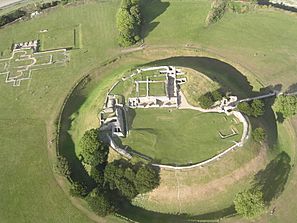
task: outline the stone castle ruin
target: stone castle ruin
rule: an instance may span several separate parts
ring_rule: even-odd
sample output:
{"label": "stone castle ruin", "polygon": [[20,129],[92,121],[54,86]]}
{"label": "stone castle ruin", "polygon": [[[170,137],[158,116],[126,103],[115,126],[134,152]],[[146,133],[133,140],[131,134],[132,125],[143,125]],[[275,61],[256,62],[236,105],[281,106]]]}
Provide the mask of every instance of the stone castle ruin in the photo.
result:
{"label": "stone castle ruin", "polygon": [[[184,83],[188,80],[184,77],[179,78],[179,76],[183,74],[180,69],[170,66],[162,66],[160,67],[154,67],[138,69],[137,74],[133,73],[130,77],[131,78],[136,75],[144,72],[153,71],[158,71],[158,80],[151,80],[147,75],[146,80],[135,80],[134,83],[135,83],[136,97],[130,97],[129,96],[127,106],[125,102],[120,102],[121,96],[108,93],[106,99],[102,112],[100,114],[100,118],[101,130],[110,131],[112,136],[125,137],[127,136],[129,131],[127,121],[127,114],[129,108],[147,108],[170,107],[179,107],[179,85]],[[150,84],[165,84],[163,85],[159,85],[160,89],[164,86],[164,95],[150,95]],[[140,91],[139,89],[141,84],[145,84],[145,95],[140,95]],[[161,90],[158,92],[162,92],[162,88]]]}
{"label": "stone castle ruin", "polygon": [[[136,89],[137,96],[128,99],[128,103],[129,107],[134,108],[138,108],[161,107],[178,107],[179,103],[179,85],[184,83],[187,81],[186,78],[179,78],[177,77],[183,74],[180,69],[176,69],[175,67],[169,66],[162,66],[160,67],[156,67],[146,68],[138,70],[138,72],[155,71],[159,71],[159,74],[162,75],[164,80],[150,80],[149,77],[146,77],[146,80],[140,80],[142,81],[137,80],[135,81]],[[165,95],[150,95],[150,85],[158,83],[164,83]],[[139,88],[140,84],[145,84],[146,88],[146,95],[140,97]]]}

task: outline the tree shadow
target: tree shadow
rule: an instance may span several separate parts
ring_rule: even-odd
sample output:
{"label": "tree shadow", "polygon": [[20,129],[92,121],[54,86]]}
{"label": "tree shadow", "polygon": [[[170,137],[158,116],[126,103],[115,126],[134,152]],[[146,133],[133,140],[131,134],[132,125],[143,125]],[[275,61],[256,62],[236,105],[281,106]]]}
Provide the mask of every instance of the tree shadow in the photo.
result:
{"label": "tree shadow", "polygon": [[[262,127],[265,131],[267,140],[266,141],[269,147],[270,148],[274,149],[276,144],[277,146],[278,136],[277,123],[277,119],[273,110],[272,107],[275,101],[276,97],[275,95],[274,97],[270,97],[265,99],[263,99],[265,106],[265,110],[264,114],[256,119],[254,118],[250,118],[251,123],[254,128],[258,127]],[[259,95],[262,95],[270,93],[275,91],[279,92],[283,89],[281,84],[276,84],[278,85],[271,85],[260,89]]]}
{"label": "tree shadow", "polygon": [[285,93],[287,94],[291,94],[297,92],[297,83],[293,83],[295,84],[290,85],[286,91]]}
{"label": "tree shadow", "polygon": [[254,96],[258,93],[253,92],[253,88],[250,84],[246,76],[241,73],[235,68],[229,64],[219,60],[211,58],[206,57],[188,56],[180,56],[176,57],[172,57],[151,62],[144,66],[154,66],[165,65],[172,66],[187,67],[202,73],[204,74],[214,81],[219,83],[222,87],[220,90],[224,92],[230,92],[236,95],[240,98],[243,98],[251,96]]}
{"label": "tree shadow", "polygon": [[200,215],[177,214],[169,214],[151,211],[132,205],[128,202],[123,201],[121,204],[121,208],[118,210],[118,214],[133,221],[145,223],[184,223],[197,222],[201,223],[206,222],[210,223],[213,222],[218,222],[218,219],[225,218],[236,214],[235,209],[233,205],[227,208],[221,210]]}
{"label": "tree shadow", "polygon": [[163,13],[164,13],[169,6],[171,4],[168,2],[163,2],[160,0],[141,0],[140,3],[143,20],[141,35],[142,38],[144,38],[148,36],[148,34],[158,26],[160,22],[154,22],[155,19]]}
{"label": "tree shadow", "polygon": [[283,151],[279,154],[267,165],[265,169],[258,172],[254,177],[253,184],[253,188],[255,188],[260,189],[263,193],[264,200],[267,205],[269,205],[271,201],[279,196],[283,191],[285,187],[285,185],[288,179],[291,168],[291,167],[290,163],[291,159],[287,153]]}
{"label": "tree shadow", "polygon": [[135,109],[128,108],[127,115],[128,113],[127,117],[128,131],[132,129],[133,128],[133,124],[136,114]]}
{"label": "tree shadow", "polygon": [[71,126],[73,120],[72,116],[78,111],[81,105],[85,102],[87,98],[82,94],[80,94],[80,91],[83,90],[85,85],[88,81],[87,77],[86,80],[81,82],[69,97],[65,105],[61,115],[61,120],[59,132],[58,137],[58,154],[62,155],[69,161],[71,168],[72,172],[70,176],[72,181],[84,183],[90,191],[95,185],[95,183],[89,175],[75,153],[75,146],[71,136],[68,132]]}

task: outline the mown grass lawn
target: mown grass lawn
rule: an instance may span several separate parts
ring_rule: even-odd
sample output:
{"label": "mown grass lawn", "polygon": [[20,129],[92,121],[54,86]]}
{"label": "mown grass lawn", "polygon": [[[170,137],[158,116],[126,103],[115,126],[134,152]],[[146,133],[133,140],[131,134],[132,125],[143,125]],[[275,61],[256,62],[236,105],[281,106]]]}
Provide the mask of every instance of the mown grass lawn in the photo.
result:
{"label": "mown grass lawn", "polygon": [[[0,222],[6,223],[15,222],[39,222],[60,223],[92,222],[87,216],[76,209],[54,179],[52,171],[53,164],[49,162],[48,151],[48,145],[50,145],[51,152],[55,152],[55,143],[50,144],[49,142],[55,139],[51,136],[54,132],[53,128],[55,119],[61,107],[63,101],[71,87],[84,74],[118,52],[118,47],[116,42],[115,15],[118,5],[118,0],[104,3],[94,2],[76,7],[70,6],[58,8],[31,20],[9,26],[0,30],[0,53],[3,52],[3,58],[10,57],[10,50],[12,43],[28,41],[37,39],[40,30],[45,29],[54,31],[81,24],[83,49],[70,51],[70,62],[64,67],[34,71],[32,73],[32,80],[23,82],[20,87],[13,87],[5,82],[5,77],[0,74],[0,92],[1,96],[0,103],[1,112],[0,117],[0,145],[1,151],[0,160],[1,180],[0,187],[1,199]],[[50,47],[65,47],[65,40],[58,32],[52,33],[55,38]]]}
{"label": "mown grass lawn", "polygon": [[[70,51],[70,63],[64,68],[41,70],[32,72],[32,81],[23,82],[20,87],[14,88],[4,83],[4,76],[0,77],[0,91],[1,95],[0,104],[0,137],[1,159],[0,168],[2,175],[0,187],[1,199],[0,222],[62,222],[92,222],[71,205],[69,200],[58,186],[52,175],[52,165],[48,163],[47,147],[52,139],[50,136],[53,130],[54,120],[68,92],[77,80],[109,58],[119,53],[119,49],[116,42],[115,15],[119,4],[119,0],[90,2],[74,7],[70,6],[60,7],[29,21],[18,23],[0,30],[0,54],[5,58],[10,56],[10,50],[12,43],[33,40],[38,38],[40,30],[47,29],[52,32],[54,41],[49,43],[51,48],[63,46],[67,43],[57,30],[81,26],[81,49]],[[149,1],[145,10],[145,19],[150,24],[145,24],[145,44],[177,47],[191,44],[199,46],[201,50],[206,49],[244,66],[258,77],[265,85],[280,83],[286,86],[297,82],[296,69],[296,61],[297,49],[296,41],[297,29],[297,20],[295,16],[269,10],[259,10],[246,14],[240,15],[228,13],[220,22],[206,29],[203,27],[205,18],[210,7],[210,2],[205,0],[190,0],[182,1],[173,0],[169,1]],[[73,107],[73,115],[68,117],[72,124],[70,134],[76,145],[86,128],[97,127],[97,111],[103,101],[102,97],[112,81],[100,80],[103,84],[92,93],[88,93],[77,99],[85,102],[83,107],[78,101]],[[295,189],[291,184],[289,192],[285,196],[281,203],[285,210],[280,215],[280,219],[285,216],[287,222],[294,222],[296,218],[295,209],[286,202],[291,199]],[[137,60],[144,64],[147,59],[140,56],[131,60],[127,59],[124,66],[128,69]],[[96,75],[100,76],[104,71],[106,76],[112,79],[115,72],[107,72],[103,70]],[[107,219],[106,222],[115,222],[115,219]],[[209,207],[208,212],[216,209]],[[50,147],[54,152],[54,145]],[[245,155],[239,158],[245,159]],[[211,169],[209,173],[215,173]],[[296,177],[294,172],[294,183]],[[279,222],[277,218],[274,222]]]}
{"label": "mown grass lawn", "polygon": [[219,131],[228,131],[232,127],[237,129],[241,133],[241,124],[237,125],[234,121],[232,116],[228,117],[220,114],[212,113],[201,113],[197,111],[189,110],[165,109],[135,109],[136,115],[132,123],[132,127],[128,137],[122,140],[124,144],[129,146],[134,150],[150,157],[162,163],[179,164],[196,163],[207,159],[226,149],[234,144],[234,140],[239,142],[241,134],[226,139],[222,139],[219,134]]}
{"label": "mown grass lawn", "polygon": [[202,50],[208,50],[236,63],[238,63],[257,76],[258,80],[266,85],[283,83],[285,89],[291,84],[297,82],[296,67],[297,46],[295,43],[297,20],[296,15],[287,13],[280,11],[256,9],[246,14],[239,14],[227,12],[221,21],[206,28],[204,22],[210,8],[211,2],[206,0],[188,0],[184,1],[174,0],[164,1],[155,0],[148,1],[144,8],[145,24],[144,36],[146,36],[145,43],[149,45],[172,46],[196,46]]}

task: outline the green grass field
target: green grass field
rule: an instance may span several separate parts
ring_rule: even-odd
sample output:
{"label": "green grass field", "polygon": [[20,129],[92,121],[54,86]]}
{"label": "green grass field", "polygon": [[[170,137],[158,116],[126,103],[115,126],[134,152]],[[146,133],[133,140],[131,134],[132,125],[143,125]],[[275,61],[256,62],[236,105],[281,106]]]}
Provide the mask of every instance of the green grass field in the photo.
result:
{"label": "green grass field", "polygon": [[232,116],[228,117],[220,114],[205,113],[201,113],[197,111],[188,110],[166,109],[135,109],[136,115],[132,122],[133,123],[128,137],[122,140],[123,144],[128,146],[135,150],[156,160],[161,163],[180,164],[196,163],[210,158],[235,144],[233,141],[240,141],[241,134],[225,139],[221,139],[218,131],[227,132],[232,127],[238,129],[239,134],[243,131],[241,124],[237,124],[233,121]]}
{"label": "green grass field", "polygon": [[[116,40],[115,15],[120,1],[92,1],[83,5],[60,7],[32,20],[18,23],[0,30],[0,54],[2,59],[11,56],[11,45],[15,42],[21,42],[37,39],[40,30],[45,29],[54,32],[52,36],[58,41],[49,47],[65,46],[65,39],[54,30],[80,26],[80,49],[71,51],[70,60],[66,67],[34,71],[31,80],[23,83],[20,87],[14,88],[4,83],[4,76],[0,76],[1,109],[0,118],[0,131],[1,165],[2,175],[0,187],[1,199],[0,221],[5,223],[18,222],[62,222],[93,222],[86,215],[74,207],[69,199],[58,185],[52,173],[52,158],[55,152],[55,145],[50,143],[54,138],[54,127],[55,119],[68,92],[79,79],[104,62],[120,53]],[[85,130],[97,126],[97,114],[103,102],[102,96],[124,71],[136,65],[172,56],[173,52],[166,51],[166,46],[177,49],[186,45],[198,48],[195,54],[200,55],[207,51],[244,68],[250,80],[256,80],[266,85],[282,84],[283,89],[297,82],[296,65],[297,47],[296,43],[297,29],[297,19],[295,15],[269,9],[259,9],[247,14],[237,14],[227,13],[221,21],[204,29],[204,21],[210,7],[210,2],[205,0],[165,1],[154,0],[147,3],[144,11],[145,15],[144,34],[147,47],[163,47],[164,51],[153,55],[142,53],[130,58],[126,58],[119,62],[95,72],[98,81],[92,87],[93,91],[86,92],[82,90],[83,94],[77,97],[67,120],[71,120],[69,132],[72,143],[66,144],[71,148],[76,145]],[[277,210],[274,216],[266,215],[257,222],[296,222],[296,205],[294,192],[297,174],[295,165],[292,169],[285,191],[275,203]],[[224,189],[212,201],[218,200],[219,204],[215,203],[200,202],[205,207],[200,212],[217,212],[232,201],[231,190]],[[291,132],[294,143],[287,143],[287,128],[282,128],[283,133],[278,136],[284,148],[294,161],[297,155],[289,147],[296,144],[294,140],[295,132]],[[229,162],[208,168],[210,175],[205,173],[205,179],[211,180],[219,171],[223,177]],[[241,163],[232,163],[232,171],[244,163],[246,156],[238,157],[234,155],[232,159],[241,159]],[[94,218],[98,222],[117,222],[115,218],[100,219]],[[145,222],[157,222],[157,218],[153,219],[146,216]],[[181,49],[173,54],[183,54]],[[228,74],[223,69],[222,76]],[[196,174],[191,178],[196,180]]]}

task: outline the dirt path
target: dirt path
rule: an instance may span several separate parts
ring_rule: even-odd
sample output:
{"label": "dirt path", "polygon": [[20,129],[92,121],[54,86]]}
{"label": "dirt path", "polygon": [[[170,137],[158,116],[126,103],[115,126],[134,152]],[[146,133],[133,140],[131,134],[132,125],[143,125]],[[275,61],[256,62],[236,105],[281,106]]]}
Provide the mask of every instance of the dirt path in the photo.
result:
{"label": "dirt path", "polygon": [[[205,184],[198,184],[189,185],[180,177],[178,181],[180,185],[166,185],[163,181],[157,189],[150,193],[148,199],[158,203],[166,205],[168,204],[172,205],[174,203],[179,206],[180,201],[182,205],[186,205],[190,201],[196,200],[197,201],[201,201],[209,199],[209,198],[217,195],[218,193],[226,191],[228,187],[234,184],[240,180],[251,175],[253,175],[265,166],[266,160],[266,149],[262,148],[257,157],[254,158],[249,162],[240,168],[235,170],[229,174],[209,182]],[[184,173],[180,171],[175,171],[179,173],[177,177]],[[199,177],[199,171],[195,174]],[[178,194],[180,199],[176,199]],[[177,193],[177,187],[179,191]],[[161,171],[166,171],[165,169]]]}

